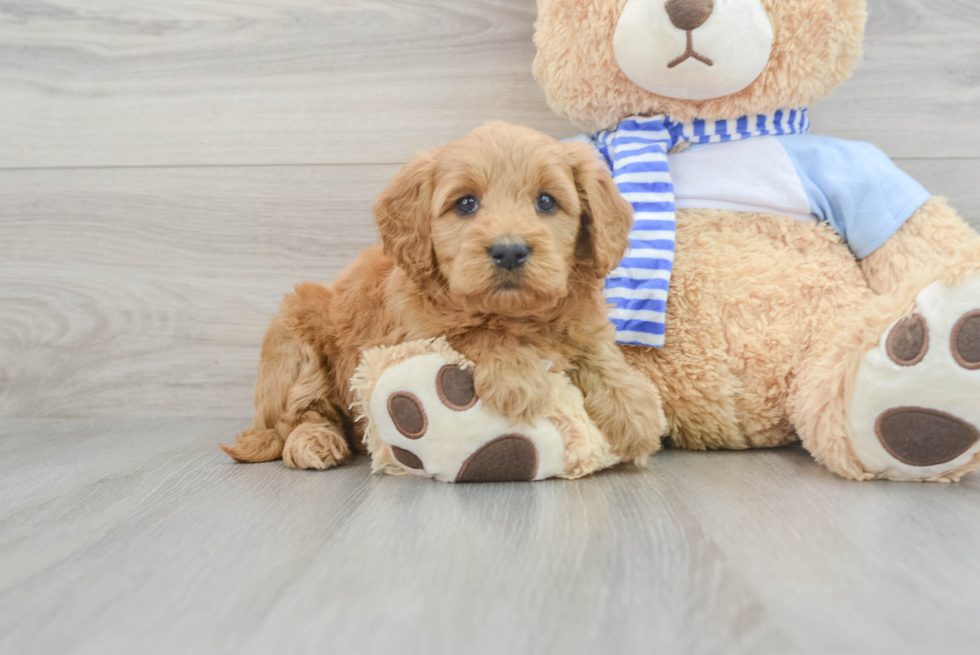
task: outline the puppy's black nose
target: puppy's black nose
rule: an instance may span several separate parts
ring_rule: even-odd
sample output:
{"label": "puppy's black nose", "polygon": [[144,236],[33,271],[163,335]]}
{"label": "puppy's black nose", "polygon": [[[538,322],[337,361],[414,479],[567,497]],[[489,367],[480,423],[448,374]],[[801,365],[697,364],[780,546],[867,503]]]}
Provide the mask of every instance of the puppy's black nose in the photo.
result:
{"label": "puppy's black nose", "polygon": [[527,245],[521,244],[496,244],[488,248],[488,252],[496,267],[512,271],[523,266],[530,256],[531,250]]}

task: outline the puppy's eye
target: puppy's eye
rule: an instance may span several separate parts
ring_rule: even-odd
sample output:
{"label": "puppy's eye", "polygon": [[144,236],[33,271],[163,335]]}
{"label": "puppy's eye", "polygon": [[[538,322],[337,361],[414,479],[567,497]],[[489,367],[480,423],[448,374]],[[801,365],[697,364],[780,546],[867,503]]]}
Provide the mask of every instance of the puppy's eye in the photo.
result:
{"label": "puppy's eye", "polygon": [[471,195],[467,195],[456,201],[455,206],[457,213],[462,216],[467,216],[475,214],[479,208],[479,202],[477,198]]}
{"label": "puppy's eye", "polygon": [[536,208],[538,212],[546,214],[551,214],[555,212],[557,207],[557,202],[554,197],[546,193],[540,193],[536,200]]}

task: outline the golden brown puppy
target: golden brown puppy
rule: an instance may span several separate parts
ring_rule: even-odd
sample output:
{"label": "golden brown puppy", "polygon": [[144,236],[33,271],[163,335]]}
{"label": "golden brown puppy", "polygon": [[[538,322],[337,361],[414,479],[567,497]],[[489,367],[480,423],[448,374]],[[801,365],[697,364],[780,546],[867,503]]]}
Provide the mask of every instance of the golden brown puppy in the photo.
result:
{"label": "golden brown puppy", "polygon": [[632,221],[632,207],[621,198],[606,168],[587,145],[562,143],[530,129],[494,122],[442,148],[418,155],[398,173],[374,205],[381,244],[365,251],[329,286],[305,283],[288,295],[265,337],[255,395],[254,424],[226,452],[239,461],[256,462],[280,458],[293,468],[326,468],[348,459],[360,435],[346,411],[352,400],[349,384],[363,349],[444,335],[455,349],[477,363],[475,387],[484,404],[517,421],[542,415],[550,405],[549,386],[541,359],[553,361],[553,370],[566,371],[584,393],[587,410],[620,456],[639,460],[658,450],[664,423],[659,394],[652,384],[628,365],[616,345],[602,292],[604,278],[623,257]]}

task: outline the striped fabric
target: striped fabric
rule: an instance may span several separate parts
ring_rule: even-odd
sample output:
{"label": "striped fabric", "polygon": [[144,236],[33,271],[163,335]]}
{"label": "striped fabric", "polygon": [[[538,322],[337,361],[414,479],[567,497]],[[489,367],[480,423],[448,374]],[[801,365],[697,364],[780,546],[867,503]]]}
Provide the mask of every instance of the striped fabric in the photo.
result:
{"label": "striped fabric", "polygon": [[674,193],[668,162],[668,151],[682,141],[696,144],[719,143],[758,136],[808,133],[810,125],[804,108],[732,120],[677,123],[665,117],[634,117],[624,120],[615,131],[600,132],[590,140],[606,159],[621,195],[633,205],[635,222],[630,235],[630,249],[620,264],[606,280],[605,296],[611,304],[610,318],[617,330],[617,340],[623,344],[657,347],[664,346],[667,297],[674,260],[676,231]]}

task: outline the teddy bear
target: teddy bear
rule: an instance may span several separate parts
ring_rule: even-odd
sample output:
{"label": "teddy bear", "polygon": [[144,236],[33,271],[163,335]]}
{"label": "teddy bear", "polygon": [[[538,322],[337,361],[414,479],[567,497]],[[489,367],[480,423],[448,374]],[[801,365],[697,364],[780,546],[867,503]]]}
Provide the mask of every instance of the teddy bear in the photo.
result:
{"label": "teddy bear", "polygon": [[[652,434],[645,454],[655,453],[663,436],[674,447],[693,450],[775,447],[798,441],[827,469],[852,480],[955,481],[980,466],[980,238],[942,198],[934,197],[874,146],[811,135],[807,108],[847,79],[860,59],[867,9],[862,0],[539,0],[534,71],[551,107],[587,133],[582,138],[608,166],[621,193],[635,210],[630,252],[606,280],[605,295],[620,346],[630,364],[659,389],[666,421],[665,434]],[[391,454],[405,436],[382,407],[384,393],[415,389],[435,411],[433,372],[415,376],[380,363],[384,356],[368,352],[360,379],[361,407],[370,424],[368,441],[378,470],[425,470],[429,462],[399,462]],[[454,441],[455,430],[430,430],[428,440],[449,443],[452,454],[431,455],[436,479],[466,479],[464,456],[496,441],[505,426],[480,431],[489,413],[474,407],[471,443]],[[503,479],[541,479],[562,470],[557,454],[545,466]],[[429,369],[460,357],[442,349]],[[544,452],[546,438],[522,435]],[[603,467],[623,459],[612,452]]]}
{"label": "teddy bear", "polygon": [[980,238],[942,198],[932,196],[874,146],[811,135],[807,108],[847,79],[860,59],[868,7],[860,0],[539,0],[534,71],[551,107],[580,128],[612,170],[620,191],[634,206],[633,250],[607,280],[606,295],[621,343],[630,361],[660,388],[673,446],[690,449],[739,449],[782,445],[799,439],[818,461],[844,478],[954,481],[980,466]]}

